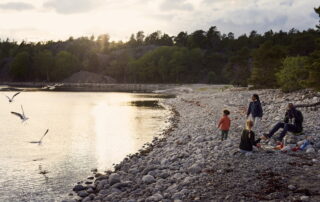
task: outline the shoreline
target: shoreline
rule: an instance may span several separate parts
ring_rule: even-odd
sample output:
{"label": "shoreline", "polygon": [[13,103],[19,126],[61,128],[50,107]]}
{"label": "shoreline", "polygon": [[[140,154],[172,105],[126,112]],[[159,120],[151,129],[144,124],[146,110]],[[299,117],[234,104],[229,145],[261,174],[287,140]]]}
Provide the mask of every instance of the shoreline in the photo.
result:
{"label": "shoreline", "polygon": [[[3,86],[0,91],[17,91],[21,90],[34,91],[43,91],[66,92],[127,92],[150,93],[156,92],[160,93],[164,93],[169,90],[169,91],[182,92],[189,92],[193,86],[206,86],[206,84],[148,84],[136,83],[138,84],[132,83],[67,83],[51,82],[53,83],[47,82],[0,82],[0,86]],[[42,88],[48,86],[53,86],[56,84],[61,84],[52,89],[46,88],[47,89]],[[230,85],[219,84],[215,85],[209,85],[219,87],[231,86]]]}
{"label": "shoreline", "polygon": [[[63,83],[55,82],[57,83],[37,82],[8,82],[10,83],[2,82],[0,86],[4,86],[6,87],[1,89],[2,91],[13,90],[22,90],[20,89],[31,91],[47,91],[62,92],[60,91],[67,92],[137,92],[150,93],[154,91],[167,89],[174,88],[180,86],[179,84],[135,84],[101,83]],[[52,89],[44,89],[44,87],[49,86],[53,86],[56,84],[61,84],[61,86],[57,86]]]}
{"label": "shoreline", "polygon": [[[283,152],[271,150],[268,144],[263,145],[263,149],[255,152],[252,156],[248,157],[237,154],[239,140],[245,118],[243,111],[253,93],[258,93],[262,100],[265,113],[262,124],[266,131],[283,116],[285,106],[289,100],[293,100],[295,104],[315,101],[320,99],[320,93],[300,92],[284,94],[278,90],[240,91],[230,89],[223,92],[211,86],[201,86],[192,86],[190,92],[180,91],[174,99],[164,100],[164,104],[170,106],[175,112],[173,124],[165,133],[164,138],[156,138],[138,153],[129,156],[116,166],[114,171],[105,174],[95,173],[94,184],[89,186],[77,185],[74,189],[79,196],[73,200],[92,201],[192,201],[236,201],[283,200],[287,201],[302,200],[315,201],[320,200],[320,175],[319,150],[316,146],[320,141],[319,113],[312,111],[308,112],[303,109],[303,113],[305,117],[305,135],[296,137],[297,141],[311,136],[315,142],[315,151],[310,153],[302,152]],[[223,108],[228,108],[231,112],[232,127],[229,139],[223,142],[219,141],[220,133],[215,127]]]}

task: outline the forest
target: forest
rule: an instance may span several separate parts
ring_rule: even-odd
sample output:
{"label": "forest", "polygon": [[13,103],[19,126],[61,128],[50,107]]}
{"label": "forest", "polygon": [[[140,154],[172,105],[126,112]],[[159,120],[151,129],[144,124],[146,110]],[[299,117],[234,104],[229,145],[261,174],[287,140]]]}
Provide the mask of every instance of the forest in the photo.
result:
{"label": "forest", "polygon": [[[174,37],[160,31],[156,31],[148,35],[141,31],[131,35],[130,39],[126,42],[118,41],[111,41],[108,34],[97,36],[75,38],[71,37],[64,41],[28,42],[18,42],[7,39],[0,41],[0,81],[5,82],[11,81],[56,82],[61,81],[79,71],[83,70],[113,77],[120,83],[197,83],[230,84],[238,86],[252,85],[256,88],[280,88],[285,92],[306,88],[312,88],[320,90],[320,22],[316,27],[301,31],[293,28],[289,32],[281,31],[275,32],[271,30],[261,34],[255,31],[235,37],[233,33],[222,34],[215,25],[206,30],[197,30],[191,33],[181,32]],[[320,18],[320,7],[314,9]]]}

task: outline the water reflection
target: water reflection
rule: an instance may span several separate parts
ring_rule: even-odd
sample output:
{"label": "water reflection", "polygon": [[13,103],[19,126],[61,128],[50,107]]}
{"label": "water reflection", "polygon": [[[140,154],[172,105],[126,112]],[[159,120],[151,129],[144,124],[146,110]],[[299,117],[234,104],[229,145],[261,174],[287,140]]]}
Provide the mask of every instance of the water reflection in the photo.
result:
{"label": "water reflection", "polygon": [[[115,93],[86,93],[42,92],[22,92],[14,103],[9,105],[6,99],[0,99],[0,118],[2,122],[0,126],[0,187],[0,201],[42,201],[59,200],[66,196],[66,190],[71,190],[74,183],[78,180],[84,180],[92,168],[97,168],[101,171],[111,168],[113,163],[119,163],[127,154],[137,152],[144,143],[148,141],[165,126],[165,120],[169,113],[166,109],[147,107],[137,107],[130,104],[122,105],[134,101],[155,101],[154,97],[143,98],[143,94]],[[23,104],[25,111],[31,119],[24,124],[9,113],[19,107]],[[41,145],[28,143],[39,138],[48,127],[50,131]]]}

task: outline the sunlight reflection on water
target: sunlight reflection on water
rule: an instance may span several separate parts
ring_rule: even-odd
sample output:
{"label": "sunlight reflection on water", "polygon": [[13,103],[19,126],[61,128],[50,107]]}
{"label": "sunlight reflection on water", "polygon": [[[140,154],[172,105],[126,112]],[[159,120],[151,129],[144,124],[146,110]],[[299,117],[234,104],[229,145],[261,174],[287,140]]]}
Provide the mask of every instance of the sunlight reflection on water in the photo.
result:
{"label": "sunlight reflection on water", "polygon": [[[169,111],[161,108],[140,107],[122,104],[142,100],[158,100],[147,95],[124,93],[94,93],[38,92],[22,92],[16,99],[15,103],[9,104],[4,96],[0,101],[0,121],[0,187],[0,201],[52,201],[61,199],[70,192],[74,183],[84,179],[89,175],[92,168],[97,168],[102,172],[111,168],[113,163],[118,163],[128,154],[138,151],[144,143],[151,141],[153,137],[167,126],[165,122],[169,115]],[[24,124],[16,117],[10,114],[10,111],[18,111],[22,103],[26,113],[30,119]],[[39,145],[28,143],[32,141],[38,141],[48,127],[50,131],[43,140],[43,144]],[[38,173],[45,170],[49,172],[45,176]],[[13,92],[7,92],[4,94],[13,94]]]}

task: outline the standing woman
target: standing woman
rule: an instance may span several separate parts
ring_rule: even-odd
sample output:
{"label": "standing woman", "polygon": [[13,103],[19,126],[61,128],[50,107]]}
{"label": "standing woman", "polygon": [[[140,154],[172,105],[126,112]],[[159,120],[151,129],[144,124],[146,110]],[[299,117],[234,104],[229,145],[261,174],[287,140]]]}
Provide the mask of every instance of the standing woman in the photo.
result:
{"label": "standing woman", "polygon": [[260,133],[260,125],[261,119],[263,115],[263,112],[260,100],[258,95],[257,94],[253,94],[252,96],[252,100],[249,105],[247,112],[247,119],[252,120],[253,122],[253,126],[254,130],[258,133]]}

